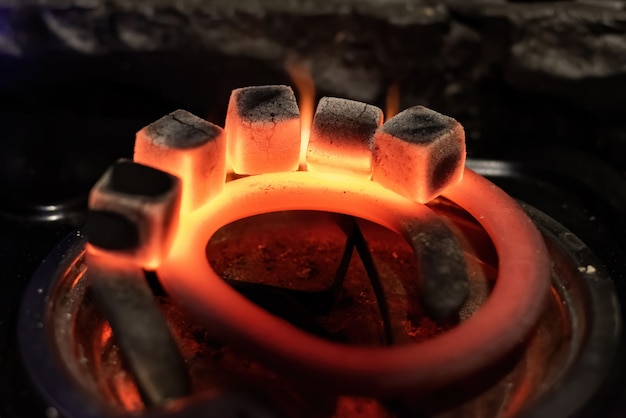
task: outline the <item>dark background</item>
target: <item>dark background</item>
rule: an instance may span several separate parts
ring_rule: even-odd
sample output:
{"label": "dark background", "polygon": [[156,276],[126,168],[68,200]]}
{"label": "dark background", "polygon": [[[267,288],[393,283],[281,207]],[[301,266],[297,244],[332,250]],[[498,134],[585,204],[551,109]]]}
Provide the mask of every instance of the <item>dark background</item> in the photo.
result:
{"label": "dark background", "polygon": [[131,154],[134,131],[176,108],[184,108],[221,125],[231,88],[266,83],[291,83],[283,67],[292,58],[309,67],[319,95],[333,95],[383,105],[387,89],[392,83],[399,86],[401,108],[421,103],[458,119],[466,128],[470,156],[514,156],[533,144],[560,144],[596,155],[622,172],[626,169],[626,3],[622,1],[567,1],[553,2],[459,1],[437,2],[415,1],[216,1],[178,2],[174,0],[135,1],[121,0],[4,2],[0,6],[0,206],[18,206],[23,200],[49,204],[82,194],[113,159]]}

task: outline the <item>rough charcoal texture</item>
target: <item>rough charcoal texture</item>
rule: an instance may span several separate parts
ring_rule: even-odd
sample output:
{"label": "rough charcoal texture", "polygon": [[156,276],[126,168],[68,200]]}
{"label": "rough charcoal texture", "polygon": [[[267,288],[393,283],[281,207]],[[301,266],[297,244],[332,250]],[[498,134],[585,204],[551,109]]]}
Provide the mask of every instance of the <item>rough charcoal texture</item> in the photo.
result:
{"label": "rough charcoal texture", "polygon": [[127,161],[120,161],[112,167],[110,182],[108,186],[112,191],[132,195],[151,197],[155,198],[171,191],[175,184],[173,177],[166,173],[148,166]]}
{"label": "rough charcoal texture", "polygon": [[[89,240],[101,250],[109,251],[143,268],[154,269],[159,265],[172,243],[178,223],[181,200],[181,181],[176,177],[151,167],[125,160],[119,160],[108,169],[91,189],[89,197],[89,211],[92,216],[89,222],[92,233]],[[116,238],[107,234],[114,233],[113,228],[121,235]],[[100,247],[99,242],[105,245]]]}
{"label": "rough charcoal texture", "polygon": [[133,158],[135,162],[153,167],[178,177],[183,183],[182,207],[186,210],[191,210],[200,206],[222,191],[226,174],[226,137],[223,129],[185,110],[178,110],[163,117],[138,131],[136,135]]}
{"label": "rough charcoal texture", "polygon": [[330,97],[325,97],[320,100],[314,116],[306,156],[306,164],[309,171],[319,172],[318,171],[350,173],[369,178],[372,170],[372,149],[374,133],[381,124],[383,119],[383,111],[376,106],[356,101]]}
{"label": "rough charcoal texture", "polygon": [[374,137],[373,153],[373,180],[396,192],[421,203],[425,203],[435,198],[447,187],[461,181],[466,155],[465,134],[462,126],[455,120],[422,106],[415,106],[401,112],[383,124],[377,131]]}
{"label": "rough charcoal texture", "polygon": [[279,85],[268,85],[243,88],[233,90],[228,105],[225,127],[227,137],[229,160],[234,172],[238,174],[255,174],[284,171],[293,171],[297,169],[300,150],[301,128],[298,105],[293,91],[289,86]]}
{"label": "rough charcoal texture", "polygon": [[370,145],[375,131],[378,127],[382,117],[382,111],[377,107],[364,103],[339,98],[325,97],[320,100],[314,117],[312,129],[314,134],[327,137],[331,137],[341,140],[348,140],[352,139],[368,141],[366,145]]}
{"label": "rough charcoal texture", "polygon": [[278,122],[299,117],[299,109],[292,89],[288,86],[256,86],[254,87],[238,89],[236,99],[238,113],[244,121],[255,122],[270,120],[274,122]]}
{"label": "rough charcoal texture", "polygon": [[216,126],[193,114],[184,110],[177,110],[147,126],[147,133],[151,137],[154,144],[164,147],[170,147],[179,149],[194,148],[214,139],[222,133]]}
{"label": "rough charcoal texture", "polygon": [[412,111],[405,111],[400,113],[385,123],[381,128],[382,131],[407,142],[419,144],[426,144],[435,140],[445,133],[455,128],[459,124],[455,120],[449,117],[422,106],[417,106],[410,109]]}
{"label": "rough charcoal texture", "polygon": [[[184,2],[177,0],[0,0],[0,103],[13,113],[0,114],[0,165],[6,174],[0,177],[0,200],[48,203],[84,195],[109,164],[132,151],[133,138],[129,134],[175,109],[184,108],[222,127],[231,90],[245,86],[291,83],[284,63],[295,56],[309,67],[319,95],[343,97],[384,107],[386,89],[395,82],[399,87],[401,109],[420,104],[456,118],[466,129],[469,155],[484,158],[507,156],[519,158],[523,150],[550,143],[579,149],[611,162],[622,172],[626,169],[626,7],[621,0],[520,1],[494,0],[342,0],[321,2],[310,0],[200,0]],[[34,161],[33,166],[21,166],[15,161]]]}

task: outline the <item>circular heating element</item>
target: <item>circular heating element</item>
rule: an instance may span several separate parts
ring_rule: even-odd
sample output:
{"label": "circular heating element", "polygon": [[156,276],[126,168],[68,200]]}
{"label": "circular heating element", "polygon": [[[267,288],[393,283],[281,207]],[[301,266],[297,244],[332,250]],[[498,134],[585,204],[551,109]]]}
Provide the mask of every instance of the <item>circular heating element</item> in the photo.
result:
{"label": "circular heating element", "polygon": [[429,209],[370,182],[339,182],[309,173],[269,174],[241,179],[226,184],[224,194],[183,219],[170,254],[158,270],[158,274],[169,294],[207,325],[217,328],[226,341],[271,364],[282,372],[302,376],[344,393],[381,396],[437,387],[467,376],[483,368],[510,350],[528,333],[539,317],[549,289],[549,263],[547,251],[539,233],[517,204],[502,191],[481,177],[467,169],[463,182],[446,192],[445,196],[462,207],[479,220],[492,239],[499,256],[499,270],[497,282],[488,301],[470,318],[445,334],[419,344],[388,348],[357,348],[331,343],[305,333],[254,305],[223,282],[213,270],[206,259],[205,246],[212,234],[226,224],[256,214],[282,210],[312,209],[351,214],[376,222],[401,234],[410,242],[428,216]]}
{"label": "circular heating element", "polygon": [[[262,86],[233,90],[224,130],[182,110],[174,112],[137,133],[134,163],[121,161],[112,167],[92,190],[90,198],[91,221],[86,225],[93,276],[133,277],[132,268],[123,267],[124,263],[155,270],[170,296],[203,323],[219,330],[226,342],[286,374],[301,376],[339,393],[375,396],[395,395],[440,387],[468,376],[506,354],[525,337],[537,321],[548,294],[550,270],[547,251],[538,231],[517,204],[498,188],[469,170],[464,171],[465,145],[463,129],[456,120],[419,106],[405,110],[383,124],[382,110],[367,104],[336,98],[322,98],[314,117],[306,158],[307,171],[296,171],[300,162],[299,113],[293,92],[287,86]],[[491,298],[473,316],[442,335],[419,344],[382,348],[349,347],[312,336],[259,308],[222,281],[206,260],[205,245],[219,228],[237,220],[263,213],[290,210],[316,210],[347,214],[372,221],[399,233],[413,248],[420,265],[423,299],[434,316],[451,317],[467,296],[463,257],[453,235],[424,203],[442,194],[475,217],[491,237],[499,258],[498,279]],[[228,165],[238,174],[251,175],[224,183]],[[105,306],[112,305],[110,296],[100,298]],[[439,297],[425,297],[438,288]],[[155,193],[154,184],[163,185]]]}
{"label": "circular heating element", "polygon": [[[513,356],[504,362],[494,381],[489,372],[474,374],[461,386],[452,386],[430,394],[410,396],[402,399],[417,403],[423,416],[446,417],[485,416],[516,415],[521,412],[523,417],[568,416],[586,411],[591,400],[603,395],[618,352],[620,331],[619,306],[611,280],[601,266],[601,262],[573,234],[545,215],[525,205],[525,210],[543,234],[552,264],[552,291],[536,329],[520,345]],[[65,239],[45,260],[29,284],[21,305],[18,332],[21,353],[30,376],[52,411],[56,410],[66,417],[142,416],[145,406],[132,403],[135,377],[120,358],[119,336],[111,333],[111,328],[94,302],[85,254],[85,238],[78,232]],[[235,392],[218,388],[207,391],[205,384],[197,384],[194,393],[164,408],[150,408],[149,415],[167,418],[204,416],[211,417],[231,416],[238,410],[254,417],[267,416],[267,404],[260,404],[245,393],[246,388],[258,392],[251,380],[244,378],[235,388]],[[236,364],[206,368],[216,356],[228,352],[203,339],[207,331],[213,334],[214,328],[199,326],[165,300],[163,314],[178,336],[177,340],[193,380],[214,381],[222,374],[240,376],[241,367]],[[481,255],[470,248],[485,248],[488,237],[451,204],[440,202],[433,205],[437,214],[452,219],[462,229],[455,232],[471,240],[471,247],[463,247],[470,257],[477,257],[489,267],[488,277],[495,278],[497,263],[492,249]],[[376,401],[366,398],[341,397],[344,406],[343,413],[321,412],[324,417],[351,417],[364,415],[347,413],[345,403],[377,417],[407,416],[405,412],[397,414],[374,408]],[[223,244],[237,246],[242,229],[229,227],[217,233],[211,257],[232,257],[237,253],[225,248]],[[398,250],[400,259],[388,255],[388,264],[411,258],[409,246],[402,251],[394,241],[395,234],[379,236],[366,227],[366,237],[378,241],[371,251]],[[243,251],[257,251],[256,228],[276,227],[285,217],[281,216],[270,222],[265,214],[261,224],[254,218],[247,218],[245,230],[249,231]],[[275,383],[275,373],[258,382],[285,402],[291,399],[282,386]],[[268,246],[286,239],[285,233],[298,224],[290,223],[267,242]],[[283,415],[271,411],[270,416],[299,417],[316,406],[308,404],[305,397],[301,412]],[[306,375],[296,379],[283,380],[289,389],[296,383],[309,385]],[[361,293],[358,276],[346,286],[357,284],[356,294]],[[305,226],[311,222],[310,216],[299,217]],[[327,249],[327,244],[322,243],[309,248]],[[320,396],[321,385],[313,383],[313,387]],[[318,249],[312,256],[326,258]],[[354,317],[350,315],[343,320],[352,322]],[[180,340],[181,334],[194,337]],[[459,393],[465,394],[459,405]],[[129,325],[136,318],[126,318]],[[239,266],[247,270],[250,263]],[[278,247],[274,255],[284,251]],[[320,227],[319,219],[313,226]]]}
{"label": "circular heating element", "polygon": [[[232,96],[225,130],[181,110],[173,113],[138,132],[134,162],[122,161],[111,167],[94,188],[90,198],[91,220],[86,229],[90,242],[84,255],[82,240],[60,250],[62,262],[52,256],[28,289],[20,318],[20,342],[29,372],[50,402],[71,417],[88,410],[91,417],[108,416],[112,411],[85,395],[85,390],[101,398],[103,366],[99,354],[114,339],[144,405],[160,416],[195,416],[193,411],[209,416],[220,416],[220,401],[193,398],[186,378],[188,357],[178,352],[181,335],[172,336],[165,320],[141,269],[154,270],[172,302],[186,314],[181,323],[197,322],[233,349],[293,382],[304,380],[307,386],[330,396],[367,396],[377,400],[413,395],[424,401],[430,393],[467,386],[468,380],[488,374],[494,365],[516,358],[515,349],[528,349],[543,360],[523,366],[529,370],[512,399],[505,390],[501,408],[517,413],[526,402],[551,391],[531,384],[541,364],[556,368],[543,374],[549,387],[558,384],[566,392],[554,392],[534,409],[555,412],[568,393],[576,393],[582,406],[604,381],[586,369],[598,355],[598,343],[612,357],[616,338],[603,332],[620,328],[606,311],[617,311],[616,303],[606,307],[599,302],[608,292],[595,277],[582,277],[578,259],[569,257],[566,250],[544,239],[521,207],[500,189],[470,169],[464,169],[465,147],[462,128],[455,120],[417,106],[382,125],[382,111],[370,105],[338,99],[325,100],[315,116],[307,150],[294,140],[299,120],[292,91],[279,85],[236,90]],[[401,235],[417,260],[415,275],[423,307],[433,318],[457,318],[440,333],[415,343],[377,348],[335,342],[313,335],[253,304],[216,273],[206,254],[211,240],[227,226],[255,215],[296,210],[323,211],[363,218]],[[484,303],[461,319],[458,310],[465,298],[463,253],[439,206],[443,201],[471,216],[495,250],[496,283]],[[535,217],[545,235],[551,232],[544,219]],[[117,390],[120,404],[126,403],[123,384]],[[309,170],[296,172],[304,156]],[[263,415],[263,407],[255,404],[252,414]],[[570,340],[565,344],[550,342],[552,330],[555,339]],[[559,357],[558,367],[549,363],[553,354]],[[99,308],[93,317],[92,296]],[[408,162],[403,166],[394,165],[396,158]],[[556,319],[546,319],[542,312],[553,314]],[[544,340],[536,335],[547,332],[550,337]],[[440,195],[439,203],[425,204]],[[610,361],[602,364],[604,374]],[[490,403],[489,395],[480,402]]]}

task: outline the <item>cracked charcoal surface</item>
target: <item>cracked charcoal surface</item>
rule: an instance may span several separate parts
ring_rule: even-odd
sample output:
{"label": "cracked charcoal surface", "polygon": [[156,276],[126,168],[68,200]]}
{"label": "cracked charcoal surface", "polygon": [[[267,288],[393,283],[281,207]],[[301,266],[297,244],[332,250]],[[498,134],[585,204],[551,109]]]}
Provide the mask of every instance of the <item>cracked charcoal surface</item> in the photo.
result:
{"label": "cracked charcoal surface", "polygon": [[[85,193],[98,177],[117,157],[132,154],[132,139],[123,133],[137,130],[174,109],[185,108],[222,126],[231,90],[243,86],[291,83],[283,67],[287,58],[294,56],[308,64],[319,96],[343,97],[383,106],[388,85],[399,83],[400,109],[420,104],[457,119],[465,128],[470,157],[509,155],[517,150],[551,143],[583,150],[613,163],[621,171],[626,169],[626,9],[623,1],[601,1],[523,2],[478,0],[429,2],[418,0],[378,0],[321,2],[300,0],[286,2],[207,0],[184,2],[176,0],[34,0],[26,3],[0,0],[0,106],[11,111],[0,120],[0,167],[4,174],[0,192],[5,201],[21,200],[54,203]],[[84,137],[99,137],[86,147]],[[103,127],[93,133],[95,123]]]}
{"label": "cracked charcoal surface", "polygon": [[382,113],[380,109],[374,106],[360,102],[332,97],[325,97],[320,100],[314,117],[312,129],[321,136],[345,139],[361,139],[371,143],[374,133],[378,126],[378,123],[381,119]]}
{"label": "cracked charcoal surface", "polygon": [[180,149],[193,148],[213,140],[220,135],[220,131],[217,127],[198,117],[184,110],[177,110],[151,124],[147,127],[148,133],[154,143],[159,146],[176,148]]}
{"label": "cracked charcoal surface", "polygon": [[381,130],[386,133],[404,141],[416,144],[427,144],[432,142],[458,125],[458,121],[422,106],[415,106],[401,112],[383,124]]}
{"label": "cracked charcoal surface", "polygon": [[253,122],[270,120],[277,122],[297,118],[299,117],[299,109],[292,89],[287,86],[259,86],[240,89],[237,92],[236,100],[238,112],[242,119]]}
{"label": "cracked charcoal surface", "polygon": [[119,161],[112,168],[109,187],[116,192],[134,195],[150,197],[154,198],[162,195],[172,190],[175,184],[175,177],[164,172],[148,166],[127,161]]}

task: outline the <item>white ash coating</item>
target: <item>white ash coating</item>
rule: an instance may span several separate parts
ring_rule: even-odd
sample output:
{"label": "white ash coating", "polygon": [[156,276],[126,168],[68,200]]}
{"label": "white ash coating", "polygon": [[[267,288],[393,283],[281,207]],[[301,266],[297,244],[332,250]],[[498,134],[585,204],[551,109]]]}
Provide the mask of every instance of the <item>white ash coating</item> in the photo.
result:
{"label": "white ash coating", "polygon": [[299,118],[300,114],[296,99],[293,91],[290,86],[280,85],[271,85],[267,86],[256,86],[237,89],[232,92],[236,98],[236,106],[237,112],[244,121],[250,122],[269,121],[278,122],[295,118]]}
{"label": "white ash coating", "polygon": [[147,135],[153,144],[163,147],[182,149],[186,149],[195,148],[216,139],[221,133],[220,128],[201,118],[187,111],[179,109],[165,116],[149,125],[145,129]]}
{"label": "white ash coating", "polygon": [[320,136],[363,143],[370,147],[372,143],[374,133],[379,126],[382,116],[382,110],[375,106],[356,101],[331,97],[323,97],[318,104],[314,117],[312,129],[313,133]]}
{"label": "white ash coating", "polygon": [[454,119],[421,106],[415,106],[400,113],[382,125],[375,135],[373,150],[373,180],[386,187],[408,198],[424,204],[436,197],[448,187],[462,180],[465,157],[465,137],[463,127]]}
{"label": "white ash coating", "polygon": [[439,113],[423,106],[414,106],[399,113],[383,124],[380,130],[406,142],[417,144],[427,144],[436,140],[446,133],[454,129],[458,124],[457,120]]}

